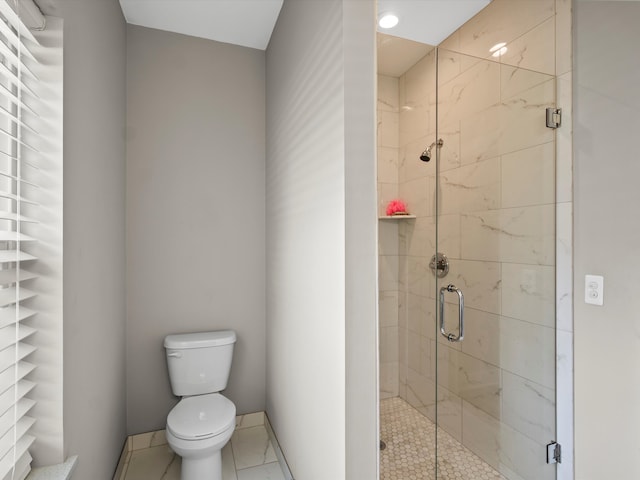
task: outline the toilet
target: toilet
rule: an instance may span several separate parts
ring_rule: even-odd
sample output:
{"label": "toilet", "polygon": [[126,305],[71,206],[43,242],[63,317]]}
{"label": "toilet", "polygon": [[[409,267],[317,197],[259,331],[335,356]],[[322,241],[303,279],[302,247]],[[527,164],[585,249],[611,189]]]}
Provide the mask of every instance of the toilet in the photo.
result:
{"label": "toilet", "polygon": [[167,442],[173,451],[182,457],[181,480],[222,480],[221,459],[221,451],[234,433],[236,409],[235,404],[219,393],[227,387],[236,335],[232,330],[208,332],[168,335],[164,340],[170,381],[173,394],[182,398],[168,414],[166,425]]}

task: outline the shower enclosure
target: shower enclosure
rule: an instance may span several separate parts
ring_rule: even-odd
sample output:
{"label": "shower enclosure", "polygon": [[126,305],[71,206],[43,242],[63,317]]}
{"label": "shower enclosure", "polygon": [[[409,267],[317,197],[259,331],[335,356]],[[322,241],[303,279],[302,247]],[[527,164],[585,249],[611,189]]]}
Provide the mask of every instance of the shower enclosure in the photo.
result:
{"label": "shower enclosure", "polygon": [[[550,480],[556,478],[556,347],[555,229],[556,127],[561,115],[556,110],[556,54],[547,37],[555,34],[555,2],[545,0],[508,2],[496,0],[436,48],[378,33],[379,68],[378,83],[378,179],[379,185],[381,437],[385,447],[381,454],[381,478]],[[385,205],[396,197],[406,202],[409,215],[386,216]]]}

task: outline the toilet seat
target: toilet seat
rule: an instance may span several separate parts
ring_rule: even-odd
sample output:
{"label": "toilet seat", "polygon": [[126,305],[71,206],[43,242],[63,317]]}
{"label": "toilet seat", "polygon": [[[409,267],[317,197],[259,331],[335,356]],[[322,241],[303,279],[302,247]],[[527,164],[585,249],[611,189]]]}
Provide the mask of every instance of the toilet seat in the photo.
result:
{"label": "toilet seat", "polygon": [[167,428],[175,437],[186,440],[199,440],[213,437],[235,427],[235,419],[236,409],[234,403],[219,393],[214,393],[183,398],[171,411],[167,418]]}

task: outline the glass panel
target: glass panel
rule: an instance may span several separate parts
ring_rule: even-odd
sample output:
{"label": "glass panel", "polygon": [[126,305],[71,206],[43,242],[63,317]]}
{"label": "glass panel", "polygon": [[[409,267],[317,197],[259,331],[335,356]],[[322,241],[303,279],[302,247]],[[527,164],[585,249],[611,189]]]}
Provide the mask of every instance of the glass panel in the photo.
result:
{"label": "glass panel", "polygon": [[[557,478],[555,465],[546,464],[546,444],[555,437],[555,132],[545,126],[545,109],[556,105],[554,72],[552,2],[524,0],[520,2],[495,2],[441,44],[439,49],[378,33],[378,188],[379,192],[381,439],[387,446],[381,453],[380,478],[550,480]],[[450,270],[438,279],[429,264],[438,252],[445,255]],[[386,208],[392,200],[402,200],[411,216],[389,216]],[[494,57],[490,50],[499,33],[510,43]],[[464,304],[464,337],[459,340],[461,299]],[[440,334],[439,315],[444,314],[444,335]]]}
{"label": "glass panel", "polygon": [[[380,349],[380,436],[386,447],[380,454],[380,479],[435,479],[435,390],[435,307],[432,294],[434,283],[428,264],[435,247],[435,209],[434,200],[436,165],[434,148],[432,160],[426,163],[420,159],[435,137],[435,107],[436,61],[433,47],[386,35],[378,34],[378,163],[379,221]],[[387,207],[392,200],[402,200],[411,216],[388,216]]]}
{"label": "glass panel", "polygon": [[[554,480],[556,467],[546,463],[546,444],[555,437],[555,134],[545,124],[545,108],[555,106],[555,80],[552,75],[442,49],[438,49],[437,138],[444,140],[438,152],[437,210],[437,250],[449,258],[450,272],[437,280],[432,293],[440,315],[444,314],[445,335],[437,334],[437,478],[532,480]],[[464,300],[464,338],[458,342],[459,324],[461,294]]]}

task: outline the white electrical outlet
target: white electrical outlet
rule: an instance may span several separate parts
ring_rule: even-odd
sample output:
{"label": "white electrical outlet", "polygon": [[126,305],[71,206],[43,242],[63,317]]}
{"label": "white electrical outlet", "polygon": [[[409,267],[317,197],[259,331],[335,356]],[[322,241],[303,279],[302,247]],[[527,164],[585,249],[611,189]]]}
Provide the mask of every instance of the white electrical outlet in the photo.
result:
{"label": "white electrical outlet", "polygon": [[604,280],[603,276],[593,275],[585,275],[585,303],[590,304],[602,306],[603,305],[604,287]]}

